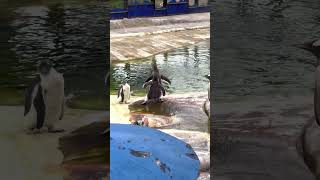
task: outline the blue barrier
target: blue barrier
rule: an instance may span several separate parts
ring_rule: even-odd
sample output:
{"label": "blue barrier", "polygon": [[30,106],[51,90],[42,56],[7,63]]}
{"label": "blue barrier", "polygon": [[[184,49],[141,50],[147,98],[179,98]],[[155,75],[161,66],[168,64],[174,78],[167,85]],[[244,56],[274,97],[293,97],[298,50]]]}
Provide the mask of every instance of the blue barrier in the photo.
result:
{"label": "blue barrier", "polygon": [[131,17],[149,17],[154,15],[154,5],[152,4],[144,4],[140,5],[132,5],[128,6],[128,15],[129,19]]}
{"label": "blue barrier", "polygon": [[170,15],[181,14],[188,13],[188,4],[187,2],[183,2],[181,3],[171,3],[167,5],[167,14]]}
{"label": "blue barrier", "polygon": [[127,18],[128,16],[128,10],[126,9],[112,9],[111,15],[111,19],[120,19]]}
{"label": "blue barrier", "polygon": [[163,8],[159,9],[155,9],[154,14],[156,16],[166,16],[167,14],[167,9],[166,8]]}
{"label": "blue barrier", "polygon": [[210,10],[208,6],[195,6],[193,7],[189,6],[188,1],[186,0],[182,0],[178,2],[177,2],[173,0],[173,1],[168,2],[167,6],[159,9],[156,9],[154,4],[150,3],[138,4],[129,4],[127,8],[125,9],[112,9],[111,12],[111,19],[118,19],[127,18],[142,17],[163,16],[169,15],[184,14],[190,13],[209,12],[209,9]]}
{"label": "blue barrier", "polygon": [[180,140],[174,137],[155,129],[133,125],[117,124],[110,124],[110,179],[125,180],[156,180],[154,179],[163,180],[196,180],[199,173],[200,163],[198,157],[192,149],[191,146]]}

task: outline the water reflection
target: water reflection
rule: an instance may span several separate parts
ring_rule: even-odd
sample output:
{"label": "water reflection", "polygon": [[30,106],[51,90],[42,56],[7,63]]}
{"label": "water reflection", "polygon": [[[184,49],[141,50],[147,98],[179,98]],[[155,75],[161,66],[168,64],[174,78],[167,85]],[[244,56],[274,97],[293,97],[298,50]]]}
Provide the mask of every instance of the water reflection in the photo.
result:
{"label": "water reflection", "polygon": [[44,59],[49,59],[54,62],[55,68],[64,74],[67,94],[73,94],[76,96],[97,97],[101,97],[106,94],[106,88],[104,85],[104,78],[108,65],[107,59],[108,55],[107,49],[107,34],[108,24],[106,18],[107,11],[106,4],[101,2],[79,3],[51,2],[47,4],[33,2],[29,5],[25,5],[5,7],[1,7],[6,13],[1,13],[2,19],[0,26],[1,30],[0,34],[1,42],[1,50],[2,57],[0,61],[1,65],[0,70],[0,96],[2,88],[8,88],[22,92],[34,76],[38,61]]}
{"label": "water reflection", "polygon": [[252,96],[279,95],[283,96],[311,93],[313,85],[313,76],[315,59],[311,54],[295,48],[291,45],[319,38],[319,28],[320,24],[319,17],[319,13],[320,2],[315,0],[306,2],[302,0],[293,1],[273,0],[239,0],[235,1],[229,0],[222,0],[213,2],[214,14],[215,37],[213,45],[215,54],[213,55],[214,61],[215,83],[215,94],[217,98]]}
{"label": "water reflection", "polygon": [[[171,52],[168,52],[157,55],[154,57],[160,70],[160,72],[167,76],[172,82],[172,86],[168,87],[168,91],[172,93],[177,93],[196,92],[200,91],[205,92],[208,85],[208,80],[204,76],[210,73],[209,64],[209,41],[205,41],[193,46],[181,48]],[[146,91],[141,87],[144,82],[151,74],[151,58],[147,60],[133,61],[125,63],[118,63],[112,65],[112,77],[111,86],[113,94],[117,91],[118,86],[123,80],[127,79],[133,90],[135,94],[142,94]]]}

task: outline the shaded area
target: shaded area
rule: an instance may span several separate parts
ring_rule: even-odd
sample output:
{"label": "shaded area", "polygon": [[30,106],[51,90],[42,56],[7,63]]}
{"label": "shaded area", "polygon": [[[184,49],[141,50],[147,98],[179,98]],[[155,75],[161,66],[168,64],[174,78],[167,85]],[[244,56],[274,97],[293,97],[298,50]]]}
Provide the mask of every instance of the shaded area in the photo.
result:
{"label": "shaded area", "polygon": [[245,105],[241,102],[235,102],[215,103],[215,110],[216,114],[213,115],[213,138],[214,142],[212,146],[214,164],[211,168],[214,178],[221,179],[226,178],[251,179],[282,179],[286,178],[295,179],[313,179],[313,176],[305,164],[296,147],[297,143],[301,143],[300,135],[303,127],[313,116],[313,96],[296,96],[289,99],[283,98],[269,98],[267,104],[263,97],[247,100]]}
{"label": "shaded area", "polygon": [[[298,155],[295,145],[303,126],[313,115],[313,104],[314,68],[315,60],[312,55],[296,48],[291,45],[319,38],[319,2],[314,0],[308,2],[301,0],[292,1],[260,0],[255,1],[247,0],[224,0],[213,2],[212,6],[215,16],[214,23],[215,27],[214,36],[214,72],[215,76],[214,95],[215,101],[212,128],[214,133],[212,146],[214,150],[213,159],[217,164],[211,168],[215,179],[313,179],[314,177]],[[229,137],[236,141],[227,141]]]}
{"label": "shaded area", "polygon": [[[65,174],[69,172],[67,168],[81,169],[82,172],[88,171],[92,172],[91,177],[99,175],[97,169],[104,169],[100,171],[105,173],[107,163],[104,157],[108,156],[106,150],[101,149],[107,147],[106,135],[102,136],[99,134],[100,128],[105,130],[107,124],[103,123],[99,125],[94,124],[88,127],[86,126],[96,122],[106,122],[109,118],[107,112],[74,109],[66,108],[63,120],[57,122],[55,127],[65,129],[64,133],[56,133],[26,134],[24,127],[25,122],[23,118],[24,107],[20,106],[0,106],[1,127],[0,140],[2,144],[0,156],[3,161],[0,162],[1,176],[5,179],[62,179]],[[66,166],[62,166],[64,156],[62,152],[59,148],[59,138],[69,135],[70,132],[76,132],[83,141],[81,142],[77,141],[77,134],[70,134],[75,137],[67,138],[66,144],[70,150],[66,150],[69,162]],[[77,157],[81,160],[76,161]],[[80,131],[74,131],[80,128]],[[73,148],[73,146],[78,148]]]}
{"label": "shaded area", "polygon": [[313,0],[307,2],[303,0],[290,1],[266,0],[258,0],[254,1],[250,0],[221,0],[212,3],[212,11],[214,15],[214,38],[213,42],[214,52],[213,56],[214,81],[215,99],[231,99],[250,98],[250,96],[264,96],[268,95],[275,96],[292,96],[302,94],[311,94],[314,81],[314,66],[316,62],[312,54],[296,48],[293,44],[301,43],[319,38],[319,30],[320,24],[319,20],[320,14],[318,10],[320,6],[319,1]]}
{"label": "shaded area", "polygon": [[[79,97],[90,99],[97,99],[104,97],[106,89],[104,82],[104,77],[108,68],[107,61],[108,56],[106,31],[109,25],[106,20],[106,3],[95,1],[88,2],[60,1],[51,1],[46,3],[30,0],[17,4],[13,1],[5,6],[0,6],[2,16],[0,37],[2,41],[0,51],[2,57],[0,71],[0,94],[1,104],[21,104],[24,90],[29,84],[36,72],[36,67],[39,60],[48,59],[54,62],[55,68],[60,72],[64,73],[66,90],[66,95],[73,95],[73,100],[80,101]],[[95,109],[101,109],[107,107],[106,100],[103,105],[99,104],[93,104],[87,108]],[[86,108],[83,104],[77,107]],[[9,89],[12,93],[8,94]]]}
{"label": "shaded area", "polygon": [[109,129],[109,122],[95,122],[88,125],[82,127],[59,139],[59,146],[64,156],[63,167],[68,171],[68,175],[66,175],[65,179],[99,179],[108,177],[109,165],[109,150],[110,142],[108,139],[110,135],[110,131],[103,133],[106,129]]}

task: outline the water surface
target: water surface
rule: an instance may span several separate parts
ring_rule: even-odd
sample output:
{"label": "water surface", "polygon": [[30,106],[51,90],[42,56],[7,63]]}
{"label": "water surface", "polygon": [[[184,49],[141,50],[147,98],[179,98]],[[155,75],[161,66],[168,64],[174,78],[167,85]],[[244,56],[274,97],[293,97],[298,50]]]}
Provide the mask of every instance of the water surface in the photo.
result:
{"label": "water surface", "polygon": [[111,73],[112,73],[111,90],[112,93],[116,93],[119,85],[122,81],[127,80],[134,94],[139,95],[144,95],[145,91],[142,87],[144,82],[151,74],[152,70],[151,63],[153,57],[156,61],[160,72],[171,80],[172,84],[167,87],[169,93],[206,92],[207,90],[209,80],[204,76],[210,73],[209,46],[209,41],[205,41],[194,45],[177,49],[172,51],[159,54],[147,59],[137,60],[124,63],[113,63]]}

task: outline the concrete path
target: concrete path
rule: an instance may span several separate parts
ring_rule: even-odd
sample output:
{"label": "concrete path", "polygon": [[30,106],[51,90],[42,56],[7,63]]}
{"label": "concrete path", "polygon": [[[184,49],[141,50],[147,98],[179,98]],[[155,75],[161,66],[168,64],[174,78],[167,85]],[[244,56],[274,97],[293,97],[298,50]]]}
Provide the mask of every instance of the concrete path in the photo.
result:
{"label": "concrete path", "polygon": [[112,61],[122,61],[145,58],[163,52],[172,50],[181,47],[191,45],[210,38],[210,13],[196,13],[198,14],[193,14],[161,17],[145,18],[114,20],[110,22],[110,40],[111,44],[110,48]]}

